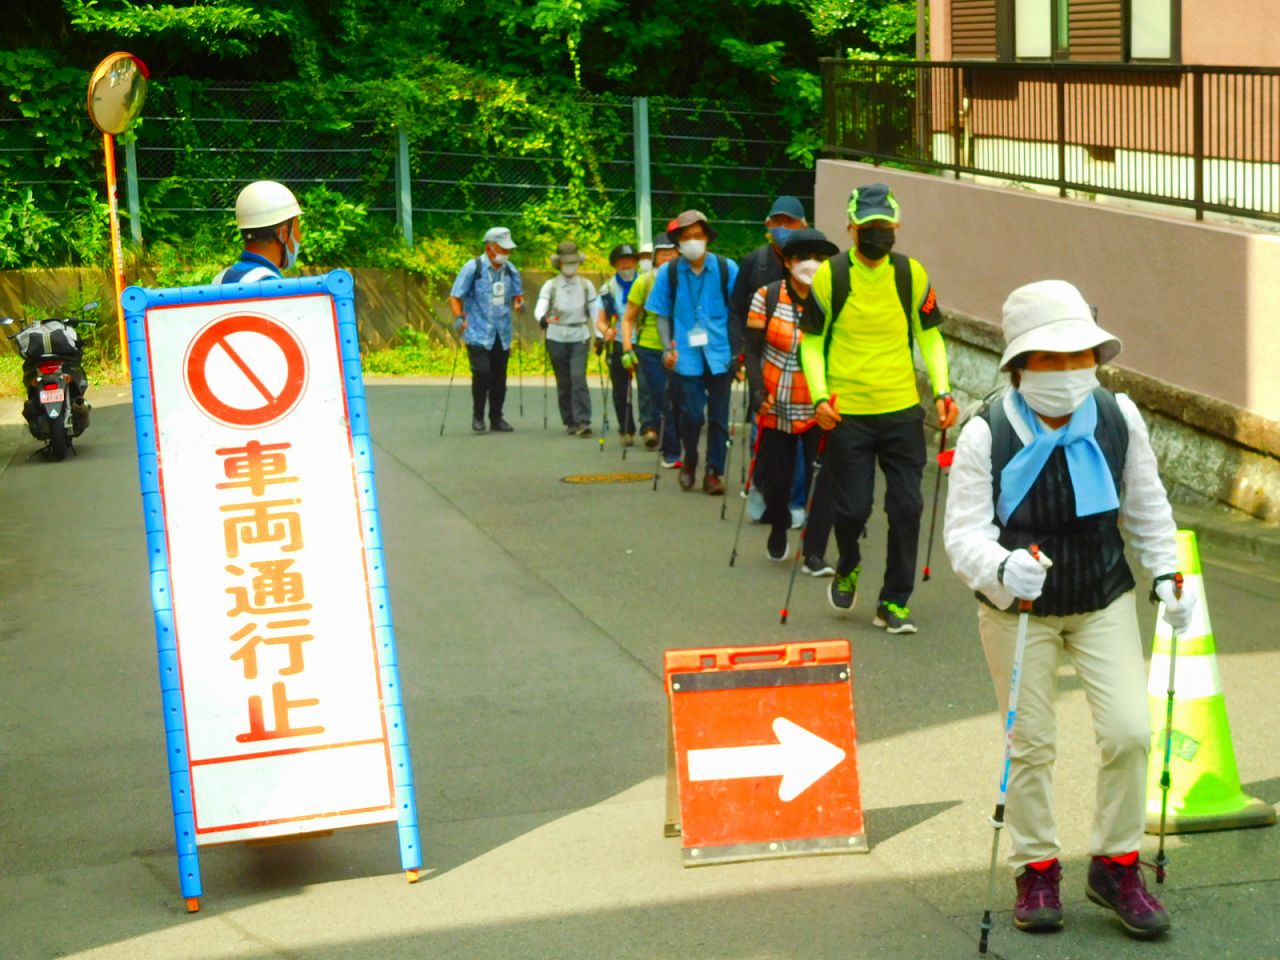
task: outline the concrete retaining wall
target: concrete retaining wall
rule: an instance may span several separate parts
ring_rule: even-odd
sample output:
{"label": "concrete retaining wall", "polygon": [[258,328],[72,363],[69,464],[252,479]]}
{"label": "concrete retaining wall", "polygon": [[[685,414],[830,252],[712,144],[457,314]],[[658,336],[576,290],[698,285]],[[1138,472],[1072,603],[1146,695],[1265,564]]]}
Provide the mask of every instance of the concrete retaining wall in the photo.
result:
{"label": "concrete retaining wall", "polygon": [[918,258],[929,270],[948,320],[945,328],[957,388],[973,399],[982,397],[996,385],[1000,308],[1007,293],[1025,282],[1054,277],[1073,281],[1099,310],[1099,321],[1124,341],[1119,363],[1103,370],[1104,382],[1131,395],[1147,415],[1166,481],[1184,498],[1230,507],[1270,521],[1280,521],[1280,338],[1275,337],[1275,303],[1280,302],[1280,237],[1026,192],[848,162],[823,160],[818,163],[815,218],[818,227],[848,246],[846,203],[852,187],[878,181],[890,184],[904,210],[897,248]]}

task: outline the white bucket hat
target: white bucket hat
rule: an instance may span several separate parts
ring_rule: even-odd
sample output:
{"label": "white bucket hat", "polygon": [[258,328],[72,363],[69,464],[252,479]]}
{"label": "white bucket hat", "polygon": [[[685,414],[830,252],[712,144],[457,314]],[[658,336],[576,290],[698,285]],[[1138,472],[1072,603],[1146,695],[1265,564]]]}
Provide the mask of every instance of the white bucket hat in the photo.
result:
{"label": "white bucket hat", "polygon": [[1073,284],[1060,280],[1045,280],[1019,287],[1010,294],[1003,305],[1003,334],[1007,345],[1000,362],[1000,370],[1008,370],[1010,363],[1020,355],[1034,351],[1042,351],[1070,353],[1092,347],[1096,349],[1099,364],[1108,362],[1121,352],[1121,340],[1097,325],[1093,309]]}

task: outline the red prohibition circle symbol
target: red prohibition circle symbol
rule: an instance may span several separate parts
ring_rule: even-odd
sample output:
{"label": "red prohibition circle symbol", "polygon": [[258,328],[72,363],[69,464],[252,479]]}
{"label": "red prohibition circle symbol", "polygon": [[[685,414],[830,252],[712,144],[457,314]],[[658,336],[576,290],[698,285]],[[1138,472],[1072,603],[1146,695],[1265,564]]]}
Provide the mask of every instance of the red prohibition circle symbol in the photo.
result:
{"label": "red prohibition circle symbol", "polygon": [[[189,394],[206,415],[219,422],[236,427],[257,427],[278,420],[292,410],[300,398],[306,385],[307,364],[303,347],[289,330],[268,318],[251,315],[236,315],[215,320],[200,331],[189,346],[184,364],[184,372]],[[256,334],[257,338],[240,337],[234,342],[230,339],[238,334]]]}

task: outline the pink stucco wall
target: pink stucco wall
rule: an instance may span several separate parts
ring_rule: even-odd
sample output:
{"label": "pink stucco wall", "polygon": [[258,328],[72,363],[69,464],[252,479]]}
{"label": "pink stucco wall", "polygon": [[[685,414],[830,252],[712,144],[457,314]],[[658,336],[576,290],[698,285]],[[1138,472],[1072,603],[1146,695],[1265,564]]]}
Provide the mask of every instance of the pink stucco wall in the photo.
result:
{"label": "pink stucco wall", "polygon": [[1182,62],[1189,64],[1280,67],[1280,10],[1275,0],[1182,0]]}
{"label": "pink stucco wall", "polygon": [[942,306],[998,324],[1003,300],[1014,287],[1039,279],[1060,278],[1074,282],[1098,309],[1100,322],[1124,341],[1118,364],[1156,379],[1222,400],[1280,422],[1280,337],[1275,335],[1276,303],[1280,303],[1280,236],[1130,211],[1112,206],[1040,195],[1017,189],[981,186],[937,176],[899,172],[846,161],[824,160],[818,163],[815,205],[817,227],[847,245],[845,206],[852,187],[878,181],[890,184],[904,211],[897,247],[922,261],[936,284]]}

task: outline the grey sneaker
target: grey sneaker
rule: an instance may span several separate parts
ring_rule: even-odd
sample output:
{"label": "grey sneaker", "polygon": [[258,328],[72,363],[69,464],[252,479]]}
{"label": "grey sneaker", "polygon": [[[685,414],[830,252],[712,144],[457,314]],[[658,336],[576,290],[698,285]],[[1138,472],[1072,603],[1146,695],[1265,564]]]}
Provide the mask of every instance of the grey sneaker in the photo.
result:
{"label": "grey sneaker", "polygon": [[1091,901],[1114,912],[1127,932],[1139,940],[1158,937],[1170,929],[1171,923],[1167,911],[1147,889],[1136,854],[1132,854],[1133,860],[1127,865],[1105,857],[1096,856],[1092,858],[1088,875],[1086,894]]}
{"label": "grey sneaker", "polygon": [[824,558],[817,556],[810,556],[804,561],[803,568],[804,572],[811,576],[816,577],[833,576],[835,572],[834,568],[827,563]]}
{"label": "grey sneaker", "polygon": [[834,609],[841,612],[850,612],[855,605],[857,596],[857,586],[860,570],[860,565],[847,574],[842,575],[837,572],[829,588],[828,595],[829,602]]}
{"label": "grey sneaker", "polygon": [[1061,929],[1064,921],[1059,889],[1062,868],[1058,860],[1054,859],[1042,870],[1028,864],[1016,878],[1017,896],[1013,917],[1014,924],[1018,929],[1029,932],[1042,932]]}
{"label": "grey sneaker", "polygon": [[918,629],[910,617],[910,608],[891,602],[883,601],[878,604],[875,617],[872,622],[874,626],[884,628],[891,634],[917,633]]}

